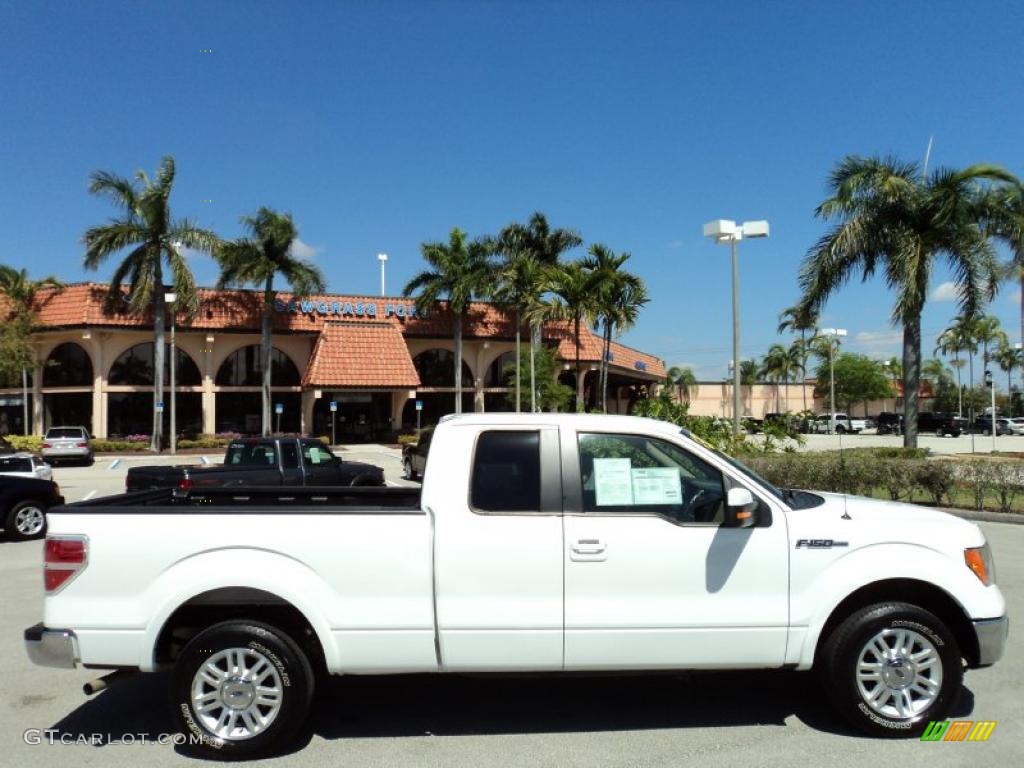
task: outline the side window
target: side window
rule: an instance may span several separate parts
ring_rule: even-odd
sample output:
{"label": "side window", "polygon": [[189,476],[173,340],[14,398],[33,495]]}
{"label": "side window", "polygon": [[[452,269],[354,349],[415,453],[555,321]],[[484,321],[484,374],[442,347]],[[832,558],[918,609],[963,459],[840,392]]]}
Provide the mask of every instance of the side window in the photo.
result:
{"label": "side window", "polygon": [[710,464],[669,442],[644,436],[593,433],[578,435],[584,512],[658,514],[681,523],[722,523],[724,519],[725,490],[722,473]]}
{"label": "side window", "polygon": [[333,459],[333,455],[323,444],[318,441],[311,441],[303,443],[303,457],[304,461],[307,466],[326,464],[330,463]]}
{"label": "side window", "polygon": [[540,433],[536,431],[488,431],[481,433],[478,439],[472,469],[470,502],[473,509],[485,512],[539,512],[541,507],[540,452]]}
{"label": "side window", "polygon": [[296,444],[292,442],[281,442],[282,463],[284,469],[296,469],[299,467],[298,454],[298,448]]}

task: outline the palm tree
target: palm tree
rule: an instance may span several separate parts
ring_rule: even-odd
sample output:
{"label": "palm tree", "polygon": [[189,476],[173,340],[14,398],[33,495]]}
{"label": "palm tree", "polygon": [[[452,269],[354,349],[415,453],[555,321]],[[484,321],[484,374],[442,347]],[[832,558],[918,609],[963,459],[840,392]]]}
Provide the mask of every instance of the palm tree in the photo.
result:
{"label": "palm tree", "polygon": [[[777,343],[771,346],[762,361],[759,373],[765,379],[776,384],[776,408],[780,411],[788,411],[788,389],[789,381],[793,374],[801,368],[800,350],[795,346],[787,347]],[[779,404],[779,394],[778,385],[781,381],[786,387],[786,408],[782,408]]]}
{"label": "palm tree", "polygon": [[0,385],[6,386],[15,382],[20,372],[22,391],[23,433],[28,434],[30,430],[28,407],[28,369],[36,364],[34,351],[30,341],[30,335],[36,320],[38,292],[47,288],[57,292],[64,290],[64,284],[53,275],[36,280],[31,279],[26,269],[18,270],[7,265],[0,265],[0,296],[6,297],[8,304],[5,325],[10,343],[4,343],[4,359],[0,360]]}
{"label": "palm tree", "polygon": [[943,354],[952,356],[951,366],[956,370],[958,397],[958,416],[962,417],[962,399],[963,391],[961,373],[965,363],[960,357],[960,353],[966,351],[970,346],[969,340],[962,335],[962,329],[952,326],[941,333],[936,340],[936,347],[933,354]]}
{"label": "palm tree", "polygon": [[1014,369],[1021,367],[1021,350],[1017,349],[1006,340],[1004,339],[993,354],[992,358],[1008,376],[1007,383],[1008,383],[1007,392],[1009,395],[1012,390],[1012,373]]}
{"label": "palm tree", "polygon": [[602,330],[602,350],[600,376],[601,410],[606,413],[608,371],[611,352],[610,345],[615,329],[626,330],[635,323],[641,307],[649,301],[644,283],[639,277],[623,270],[623,266],[631,256],[627,252],[616,254],[603,244],[592,244],[588,250],[588,256],[584,261],[585,266],[595,272],[597,305],[597,324]]}
{"label": "palm tree", "polygon": [[681,368],[677,366],[673,366],[667,371],[666,378],[666,385],[676,388],[680,403],[689,403],[692,394],[698,384],[695,374],[690,367]]}
{"label": "palm tree", "polygon": [[491,266],[488,260],[488,249],[486,243],[480,240],[468,241],[466,232],[456,227],[450,233],[448,243],[438,242],[426,242],[421,245],[421,253],[430,268],[414,276],[403,288],[403,296],[416,295],[417,310],[426,314],[438,300],[445,299],[453,316],[455,413],[462,413],[462,373],[463,345],[462,332],[463,322],[473,298],[488,291]]}
{"label": "palm tree", "polygon": [[981,315],[976,320],[974,326],[974,339],[983,346],[983,362],[986,367],[990,359],[989,350],[990,346],[995,347],[1003,343],[1008,343],[1008,339],[1005,333],[1000,327],[999,319],[990,315]]}
{"label": "palm tree", "polygon": [[218,287],[252,285],[263,289],[261,326],[262,404],[261,412],[262,434],[267,437],[272,431],[272,348],[273,308],[278,294],[273,282],[279,273],[298,295],[317,293],[325,290],[325,280],[320,270],[314,265],[293,255],[293,244],[299,236],[290,213],[281,213],[262,205],[253,216],[243,216],[240,220],[250,235],[222,244],[216,254],[221,270]]}
{"label": "palm tree", "polygon": [[[517,371],[519,364],[519,327],[524,312],[532,306],[530,330],[531,411],[536,411],[536,390],[534,373],[534,361],[543,320],[550,316],[538,303],[542,294],[552,287],[545,269],[557,265],[561,254],[582,244],[582,239],[575,231],[567,229],[552,229],[543,213],[535,211],[525,225],[514,223],[507,226],[500,232],[495,242],[496,250],[504,256],[503,272],[509,273],[499,277],[498,300],[510,306],[516,314],[516,341]],[[520,410],[518,376],[516,382],[517,412]]]}
{"label": "palm tree", "polygon": [[[978,341],[976,329],[978,318],[962,314],[955,317],[952,324],[940,334],[937,340],[937,350],[947,354],[951,352],[966,352],[968,357],[969,375],[969,388],[972,392],[972,406],[970,417],[973,425],[973,359],[978,350]],[[961,391],[960,410],[962,416],[962,393]]]}
{"label": "palm tree", "polygon": [[987,189],[1020,184],[1015,176],[994,165],[975,165],[962,170],[938,169],[925,178],[914,163],[851,156],[840,162],[829,178],[829,197],[815,210],[818,217],[835,225],[809,250],[801,269],[802,306],[815,311],[858,271],[867,279],[881,271],[888,286],[897,293],[891,319],[903,327],[903,342],[905,446],[917,447],[918,389],[921,359],[921,318],[931,274],[939,257],[949,264],[960,299],[961,311],[972,317],[995,295],[1000,275],[993,245],[986,199]]}
{"label": "palm tree", "polygon": [[949,371],[945,364],[939,359],[934,357],[922,363],[922,377],[928,379],[937,383],[950,376]]}
{"label": "palm tree", "polygon": [[95,271],[112,255],[127,249],[132,249],[114,271],[106,297],[106,309],[113,310],[124,298],[122,282],[129,280],[128,309],[134,315],[152,314],[154,330],[154,416],[151,450],[160,451],[162,439],[162,415],[155,406],[163,397],[165,307],[164,261],[170,271],[176,300],[173,309],[192,315],[198,310],[198,299],[193,278],[182,249],[212,254],[220,242],[212,231],[200,228],[189,220],[172,218],[169,202],[175,176],[175,164],[172,156],[165,156],[153,180],[142,170],[137,171],[133,181],[106,171],[97,171],[90,176],[89,193],[108,198],[122,214],[105,224],[89,228],[83,238],[86,249],[83,266]]}
{"label": "palm tree", "polygon": [[555,266],[551,281],[551,288],[555,299],[551,307],[551,315],[555,318],[572,320],[574,332],[574,366],[576,381],[576,398],[575,403],[577,412],[583,411],[583,395],[580,364],[581,328],[585,321],[588,325],[594,321],[598,308],[596,292],[597,280],[596,273],[577,260]]}
{"label": "palm tree", "polygon": [[[779,324],[776,332],[792,331],[800,333],[800,344],[799,348],[800,366],[799,371],[802,377],[806,377],[807,361],[811,352],[807,343],[807,333],[810,332],[812,336],[817,332],[817,325],[819,320],[818,313],[805,306],[798,304],[787,308],[779,316]],[[807,411],[806,385],[802,385],[803,410]]]}

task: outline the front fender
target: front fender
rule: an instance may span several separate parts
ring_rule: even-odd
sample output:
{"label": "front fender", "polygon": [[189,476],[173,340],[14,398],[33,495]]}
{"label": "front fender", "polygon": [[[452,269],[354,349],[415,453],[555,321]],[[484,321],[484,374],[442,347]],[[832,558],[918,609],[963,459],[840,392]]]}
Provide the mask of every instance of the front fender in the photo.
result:
{"label": "front fender", "polygon": [[[1005,601],[996,586],[985,587],[963,562],[955,562],[949,555],[922,545],[900,542],[865,546],[840,555],[820,568],[815,568],[812,558],[820,554],[827,556],[828,551],[803,551],[792,560],[791,623],[790,641],[787,647],[787,664],[796,664],[798,669],[809,669],[812,665],[823,627],[840,603],[853,593],[872,584],[893,579],[906,579],[927,582],[944,591],[964,612],[968,618],[993,618],[1005,614]],[[900,594],[893,594],[890,599],[899,600]]]}
{"label": "front fender", "polygon": [[170,616],[182,605],[198,595],[220,588],[241,587],[261,590],[272,594],[289,603],[302,613],[318,637],[329,669],[337,666],[337,649],[331,639],[330,626],[316,606],[329,605],[334,598],[328,585],[307,565],[278,552],[250,547],[226,547],[197,553],[175,563],[150,584],[142,598],[149,605],[157,607],[145,629],[144,641],[140,646],[139,668],[145,671],[154,671],[157,639]]}

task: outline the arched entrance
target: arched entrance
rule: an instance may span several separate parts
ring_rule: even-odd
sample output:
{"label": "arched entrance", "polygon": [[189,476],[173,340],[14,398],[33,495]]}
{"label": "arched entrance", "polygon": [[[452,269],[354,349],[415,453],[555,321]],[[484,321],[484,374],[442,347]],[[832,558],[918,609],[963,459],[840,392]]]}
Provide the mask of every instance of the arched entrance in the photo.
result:
{"label": "arched entrance", "polygon": [[[92,421],[93,413],[92,387],[94,383],[92,361],[85,349],[77,343],[68,342],[57,345],[50,353],[43,366],[43,429],[53,426],[83,426],[91,433],[95,432]],[[81,391],[47,392],[46,389],[80,389]]]}
{"label": "arched entrance", "polygon": [[[153,387],[155,379],[153,342],[142,342],[131,347],[120,354],[111,366],[108,376],[108,387],[127,386],[138,387],[142,390],[108,392],[107,421],[107,432],[112,439],[132,435],[150,434],[152,430],[154,402]],[[197,365],[189,354],[176,345],[175,367],[175,427],[180,436],[194,436],[202,431],[202,405],[200,392],[180,392],[181,387],[196,387],[201,385],[201,376]],[[163,434],[170,434],[170,380],[171,368],[170,345],[166,344],[163,380],[167,389],[164,395]]]}
{"label": "arched entrance", "polygon": [[[242,347],[229,354],[218,370],[215,381],[219,389],[215,396],[216,418],[216,432],[221,433],[258,434],[261,430],[262,393],[257,388],[262,385],[263,368],[259,344]],[[285,353],[275,347],[271,350],[272,430],[288,433],[299,433],[301,424],[301,394],[293,389],[301,385],[301,377],[295,364]],[[279,403],[284,411],[278,416],[275,409]]]}

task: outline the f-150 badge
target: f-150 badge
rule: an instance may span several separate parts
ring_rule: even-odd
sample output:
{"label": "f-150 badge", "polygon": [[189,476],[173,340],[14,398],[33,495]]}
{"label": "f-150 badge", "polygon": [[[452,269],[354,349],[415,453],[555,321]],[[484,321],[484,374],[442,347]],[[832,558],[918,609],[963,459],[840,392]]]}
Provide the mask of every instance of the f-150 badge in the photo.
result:
{"label": "f-150 badge", "polygon": [[826,549],[836,547],[845,547],[849,546],[849,541],[837,541],[830,539],[799,539],[796,543],[796,548],[821,549]]}

